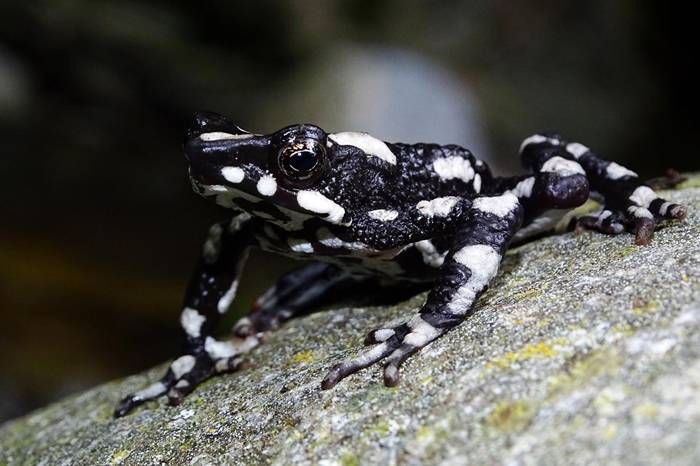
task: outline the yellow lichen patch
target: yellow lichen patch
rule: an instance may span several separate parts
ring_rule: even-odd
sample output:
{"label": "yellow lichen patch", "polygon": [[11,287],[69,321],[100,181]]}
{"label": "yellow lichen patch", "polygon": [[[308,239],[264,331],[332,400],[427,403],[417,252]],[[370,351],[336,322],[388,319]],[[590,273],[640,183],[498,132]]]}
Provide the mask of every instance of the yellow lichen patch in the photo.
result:
{"label": "yellow lichen patch", "polygon": [[110,465],[114,466],[118,465],[123,464],[124,460],[130,455],[131,451],[129,450],[119,450],[113,454],[110,460]]}
{"label": "yellow lichen patch", "polygon": [[309,364],[314,361],[313,360],[313,352],[309,350],[310,351],[303,351],[296,354],[291,358],[291,362],[294,364],[298,364],[302,363]]}
{"label": "yellow lichen patch", "polygon": [[601,436],[604,440],[609,441],[613,439],[616,435],[618,431],[618,427],[617,424],[613,423],[609,423],[602,429],[601,434]]}
{"label": "yellow lichen patch", "polygon": [[521,301],[527,299],[536,297],[541,295],[546,289],[546,287],[541,288],[531,288],[512,294],[511,297],[514,301]]}
{"label": "yellow lichen patch", "polygon": [[700,176],[692,176],[694,177],[689,177],[689,179],[680,184],[676,186],[676,190],[681,190],[700,187]]}
{"label": "yellow lichen patch", "polygon": [[651,300],[645,303],[640,304],[633,307],[632,312],[636,315],[643,316],[655,312],[659,309],[659,302]]}
{"label": "yellow lichen patch", "polygon": [[639,246],[633,245],[631,246],[627,246],[623,248],[617,249],[614,253],[617,258],[622,258],[626,257],[635,252],[638,250]]}
{"label": "yellow lichen patch", "polygon": [[600,351],[591,354],[582,359],[575,360],[567,365],[565,372],[553,376],[548,379],[548,383],[549,399],[568,393],[585,384],[600,374],[613,371],[617,369],[621,363],[620,357],[618,354],[608,351]]}
{"label": "yellow lichen patch", "polygon": [[534,414],[534,410],[532,406],[523,400],[518,400],[514,401],[503,401],[498,403],[486,419],[486,424],[491,427],[506,432],[511,432],[523,429],[529,424]]}
{"label": "yellow lichen patch", "polygon": [[344,452],[341,457],[341,465],[344,466],[357,466],[359,465],[359,461],[358,459],[353,453],[349,452]]}
{"label": "yellow lichen patch", "polygon": [[433,375],[429,375],[420,380],[419,383],[422,385],[426,385],[430,383],[433,379]]}
{"label": "yellow lichen patch", "polygon": [[651,418],[655,418],[658,414],[658,407],[651,403],[643,403],[636,406],[633,410],[634,415],[638,417]]}
{"label": "yellow lichen patch", "polygon": [[535,358],[548,358],[553,357],[556,353],[549,344],[543,342],[526,345],[523,349],[517,352],[507,352],[502,357],[494,359],[486,364],[487,369],[499,368],[502,369],[508,368],[511,364]]}

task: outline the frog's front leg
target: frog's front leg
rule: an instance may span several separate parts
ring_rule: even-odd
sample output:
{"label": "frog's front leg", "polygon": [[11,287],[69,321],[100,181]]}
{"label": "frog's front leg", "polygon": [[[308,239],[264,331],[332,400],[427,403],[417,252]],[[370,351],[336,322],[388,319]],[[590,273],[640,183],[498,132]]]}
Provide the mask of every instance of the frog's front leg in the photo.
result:
{"label": "frog's front leg", "polygon": [[157,382],[122,399],[115,410],[114,417],[120,417],[147,401],[166,395],[171,405],[176,405],[200,383],[215,374],[237,370],[242,364],[242,353],[247,352],[258,344],[257,338],[251,337],[236,348],[231,343],[216,341],[211,335],[235,296],[240,272],[249,250],[254,242],[249,215],[242,213],[231,220],[212,226],[203,247],[202,253],[188,286],[180,319],[185,338],[185,347],[181,355],[172,362],[163,377]]}
{"label": "frog's front leg", "polygon": [[356,357],[336,365],[331,369],[322,382],[322,389],[332,388],[343,378],[384,359],[384,381],[387,386],[397,385],[399,378],[399,368],[406,359],[463,321],[473,309],[473,305],[497,273],[500,262],[508,244],[522,221],[523,209],[515,195],[508,192],[499,196],[478,198],[462,215],[449,252],[441,268],[439,277],[429,294],[426,302],[417,315],[398,326],[374,330],[368,334],[365,343],[372,346],[361,351]]}

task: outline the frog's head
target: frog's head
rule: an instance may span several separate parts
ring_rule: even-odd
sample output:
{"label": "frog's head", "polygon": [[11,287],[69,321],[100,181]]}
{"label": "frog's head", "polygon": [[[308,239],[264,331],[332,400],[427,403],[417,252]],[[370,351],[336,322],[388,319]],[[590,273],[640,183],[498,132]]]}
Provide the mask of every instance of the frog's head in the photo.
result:
{"label": "frog's head", "polygon": [[206,197],[213,197],[217,203],[226,207],[240,208],[263,218],[280,218],[278,207],[310,216],[317,216],[334,223],[344,223],[345,210],[340,206],[320,193],[320,189],[329,176],[328,135],[319,127],[307,124],[290,126],[269,135],[257,135],[245,131],[223,116],[212,113],[197,113],[185,132],[184,153],[189,166],[189,174],[195,191]]}

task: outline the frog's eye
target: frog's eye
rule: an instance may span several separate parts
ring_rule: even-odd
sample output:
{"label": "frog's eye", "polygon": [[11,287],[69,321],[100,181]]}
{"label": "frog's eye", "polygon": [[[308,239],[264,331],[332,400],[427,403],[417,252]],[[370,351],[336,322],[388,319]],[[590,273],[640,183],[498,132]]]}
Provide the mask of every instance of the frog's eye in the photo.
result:
{"label": "frog's eye", "polygon": [[325,153],[325,147],[316,141],[310,140],[308,141],[293,143],[285,147],[279,152],[278,161],[279,167],[284,174],[291,179],[302,181],[308,180],[318,173],[323,164]]}

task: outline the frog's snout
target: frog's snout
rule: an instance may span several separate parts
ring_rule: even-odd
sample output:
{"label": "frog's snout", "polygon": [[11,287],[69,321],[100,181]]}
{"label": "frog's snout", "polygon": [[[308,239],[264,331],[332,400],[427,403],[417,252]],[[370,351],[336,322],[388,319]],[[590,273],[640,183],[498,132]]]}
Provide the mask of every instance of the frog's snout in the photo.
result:
{"label": "frog's snout", "polygon": [[204,134],[210,133],[223,132],[235,134],[243,131],[225,116],[212,112],[203,111],[194,114],[185,127],[185,141],[199,137]]}

